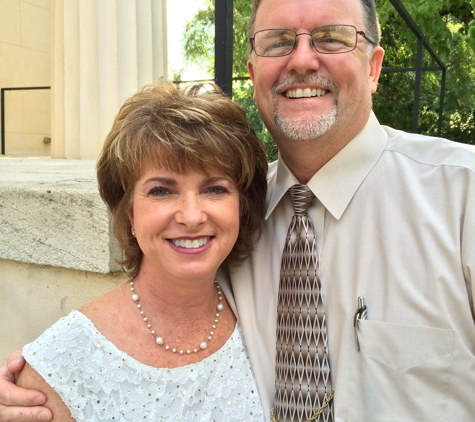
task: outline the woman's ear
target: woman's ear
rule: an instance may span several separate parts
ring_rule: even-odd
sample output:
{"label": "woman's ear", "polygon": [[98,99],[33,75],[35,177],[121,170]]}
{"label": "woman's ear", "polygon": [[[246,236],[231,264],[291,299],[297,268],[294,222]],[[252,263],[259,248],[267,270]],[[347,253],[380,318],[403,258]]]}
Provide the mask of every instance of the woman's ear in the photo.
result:
{"label": "woman's ear", "polygon": [[134,228],[134,222],[133,205],[133,201],[131,200],[128,208],[127,213],[129,220],[130,225],[131,227],[132,233],[135,237]]}

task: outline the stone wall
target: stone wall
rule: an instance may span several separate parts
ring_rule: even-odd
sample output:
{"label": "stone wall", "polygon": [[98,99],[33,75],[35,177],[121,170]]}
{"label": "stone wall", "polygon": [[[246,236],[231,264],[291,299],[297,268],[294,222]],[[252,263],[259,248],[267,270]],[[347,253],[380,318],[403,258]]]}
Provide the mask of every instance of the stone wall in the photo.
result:
{"label": "stone wall", "polygon": [[116,287],[123,282],[123,273],[103,274],[85,271],[80,271],[57,267],[36,265],[0,259],[0,362],[3,362],[11,351],[35,339],[48,327],[60,318],[96,297]]}
{"label": "stone wall", "polygon": [[0,362],[13,349],[31,341],[56,320],[83,304],[115,287],[124,280],[121,268],[114,260],[120,256],[120,249],[110,231],[108,213],[98,194],[94,160],[65,160],[0,157]]}

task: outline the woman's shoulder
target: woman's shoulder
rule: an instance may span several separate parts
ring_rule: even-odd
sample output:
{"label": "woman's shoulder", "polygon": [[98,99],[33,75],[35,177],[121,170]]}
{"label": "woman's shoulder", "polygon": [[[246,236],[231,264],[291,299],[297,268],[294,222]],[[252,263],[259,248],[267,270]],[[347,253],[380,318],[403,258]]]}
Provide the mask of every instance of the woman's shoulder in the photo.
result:
{"label": "woman's shoulder", "polygon": [[69,356],[68,350],[72,348],[78,349],[87,348],[89,344],[101,336],[90,320],[85,315],[80,312],[73,310],[70,314],[60,319],[50,327],[34,341],[24,346],[23,353],[27,360],[38,360],[47,356],[51,358],[55,356],[65,355],[63,359]]}
{"label": "woman's shoulder", "polygon": [[[35,342],[44,341],[45,339],[57,341],[65,335],[69,333],[76,332],[80,329],[89,330],[92,325],[91,321],[82,313],[77,310],[73,310],[67,315],[61,318],[44,331],[35,341],[29,344],[34,344]],[[24,346],[26,347],[30,345]]]}
{"label": "woman's shoulder", "polygon": [[124,300],[125,291],[127,291],[127,286],[123,284],[81,306],[78,310],[96,325],[102,321],[107,321],[112,320],[122,313],[123,306],[121,306]]}
{"label": "woman's shoulder", "polygon": [[74,349],[76,354],[81,352],[87,353],[90,348],[91,344],[97,344],[106,342],[107,332],[103,331],[102,326],[109,327],[114,326],[110,322],[114,319],[110,310],[119,308],[118,304],[122,288],[120,285],[119,287],[95,299],[77,310],[74,310],[67,315],[60,319],[47,329],[34,341],[24,347],[24,356],[30,355],[30,360],[39,354],[58,355],[66,355],[61,357],[65,361],[70,355],[68,349]]}

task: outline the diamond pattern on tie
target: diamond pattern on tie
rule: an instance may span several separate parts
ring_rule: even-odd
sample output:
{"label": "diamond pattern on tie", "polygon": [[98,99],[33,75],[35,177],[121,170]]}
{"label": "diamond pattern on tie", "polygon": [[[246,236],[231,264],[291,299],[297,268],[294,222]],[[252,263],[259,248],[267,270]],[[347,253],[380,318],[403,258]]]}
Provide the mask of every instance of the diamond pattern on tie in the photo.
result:
{"label": "diamond pattern on tie", "polygon": [[[288,191],[295,213],[291,221],[282,257],[280,287],[279,285],[277,332],[275,417],[278,422],[300,422],[308,420],[321,408],[331,391],[330,367],[328,357],[328,345],[325,314],[317,269],[318,260],[313,222],[307,213],[307,209],[314,196],[307,185],[294,185]],[[333,422],[333,407],[331,402],[316,420],[323,422]]]}

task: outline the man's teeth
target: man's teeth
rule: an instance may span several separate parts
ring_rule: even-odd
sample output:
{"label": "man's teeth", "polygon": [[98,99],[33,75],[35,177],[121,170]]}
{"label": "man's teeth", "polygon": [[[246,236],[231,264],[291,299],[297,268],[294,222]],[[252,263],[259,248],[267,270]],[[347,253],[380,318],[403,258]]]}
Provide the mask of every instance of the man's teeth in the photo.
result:
{"label": "man's teeth", "polygon": [[285,96],[288,98],[319,97],[326,94],[328,90],[311,88],[307,88],[303,89],[300,88],[296,89],[289,90],[285,92]]}
{"label": "man's teeth", "polygon": [[210,239],[210,237],[205,237],[201,238],[192,240],[186,239],[172,239],[171,241],[175,246],[188,249],[193,248],[198,248],[202,246],[207,243]]}

